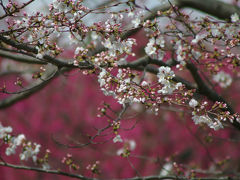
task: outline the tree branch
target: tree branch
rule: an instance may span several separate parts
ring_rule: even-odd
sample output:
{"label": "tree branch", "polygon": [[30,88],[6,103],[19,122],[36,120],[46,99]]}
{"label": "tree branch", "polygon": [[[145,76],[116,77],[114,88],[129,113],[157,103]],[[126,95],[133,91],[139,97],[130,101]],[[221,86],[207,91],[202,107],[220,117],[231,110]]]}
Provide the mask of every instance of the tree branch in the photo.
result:
{"label": "tree branch", "polygon": [[28,97],[34,93],[37,92],[43,88],[52,80],[57,76],[58,69],[56,67],[52,68],[54,67],[47,69],[43,76],[42,77],[43,80],[40,79],[36,81],[27,87],[28,90],[26,90],[18,94],[11,95],[11,96],[7,98],[0,101],[0,109],[3,109],[8,107],[14,104],[19,101]]}
{"label": "tree branch", "polygon": [[0,56],[6,58],[14,60],[19,62],[31,64],[47,64],[47,62],[41,61],[39,59],[24,55],[20,54],[13,54],[13,53],[1,50],[0,51]]}
{"label": "tree branch", "polygon": [[[1,41],[15,48],[36,54],[38,53],[38,51],[35,47],[31,47],[25,44],[19,43],[13,40],[9,39],[5,38],[7,37],[0,36],[0,43]],[[48,62],[57,66],[60,68],[63,67],[74,67],[73,63],[69,63],[62,60],[57,59],[48,55],[44,55],[43,58],[43,62],[45,59],[47,63]]]}
{"label": "tree branch", "polygon": [[[89,178],[81,175],[69,173],[63,171],[57,170],[47,170],[40,168],[31,167],[19,165],[16,165],[4,162],[0,162],[0,166],[8,167],[11,168],[16,169],[27,170],[44,173],[50,174],[54,174],[68,177],[73,178],[84,180],[99,180],[96,178]],[[239,180],[239,177],[201,177],[191,178],[178,176],[170,175],[168,176],[150,176],[140,177],[136,177],[125,179],[126,180],[167,180],[165,179],[174,180],[221,180]]]}
{"label": "tree branch", "polygon": [[47,170],[40,168],[31,167],[19,165],[10,164],[5,162],[0,162],[0,166],[3,166],[15,169],[29,170],[32,171],[40,172],[44,173],[53,174],[64,176],[65,176],[78,179],[85,180],[98,180],[94,178],[89,178],[81,175],[69,173],[58,170]]}
{"label": "tree branch", "polygon": [[177,0],[176,3],[176,4],[179,8],[183,8],[188,7],[196,9],[204,12],[221,19],[230,19],[231,15],[235,13],[238,13],[236,14],[240,15],[240,8],[231,4],[229,4],[216,0]]}
{"label": "tree branch", "polygon": [[[188,61],[186,67],[188,68],[192,75],[194,79],[197,84],[198,88],[197,87],[197,92],[203,95],[204,95],[210,100],[214,102],[217,101],[225,103],[227,106],[227,108],[223,110],[228,111],[232,114],[234,114],[235,113],[233,109],[229,103],[222,97],[216,93],[213,89],[209,88],[202,79],[198,72],[198,70],[196,66],[193,63],[189,62]],[[232,123],[234,127],[240,130],[240,123],[235,120],[237,119],[234,119],[233,123]]]}

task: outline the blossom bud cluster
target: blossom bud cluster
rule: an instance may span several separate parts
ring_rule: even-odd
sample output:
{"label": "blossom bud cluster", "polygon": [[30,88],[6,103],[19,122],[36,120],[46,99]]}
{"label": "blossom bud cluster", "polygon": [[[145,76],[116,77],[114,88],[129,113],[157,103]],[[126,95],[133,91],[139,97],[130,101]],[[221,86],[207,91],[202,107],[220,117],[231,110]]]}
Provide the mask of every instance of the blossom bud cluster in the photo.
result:
{"label": "blossom bud cluster", "polygon": [[239,121],[239,116],[240,115],[236,114],[231,115],[229,111],[222,111],[227,108],[227,105],[224,103],[216,101],[213,105],[209,107],[209,103],[206,101],[202,102],[195,100],[197,99],[192,98],[189,102],[189,106],[192,108],[193,108],[192,114],[192,118],[195,124],[205,124],[216,131],[220,129],[224,128],[224,122],[226,122],[228,120],[232,123],[234,120]]}

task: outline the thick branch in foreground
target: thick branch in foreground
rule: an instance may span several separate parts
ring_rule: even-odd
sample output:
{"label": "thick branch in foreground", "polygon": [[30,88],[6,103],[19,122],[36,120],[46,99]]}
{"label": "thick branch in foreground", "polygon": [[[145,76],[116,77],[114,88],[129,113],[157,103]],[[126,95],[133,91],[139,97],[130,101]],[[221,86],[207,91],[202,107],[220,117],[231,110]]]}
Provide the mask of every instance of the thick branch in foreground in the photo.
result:
{"label": "thick branch in foreground", "polygon": [[[191,72],[192,76],[197,84],[198,85],[197,92],[203,95],[204,95],[210,100],[214,102],[217,101],[225,103],[227,106],[227,108],[223,110],[229,111],[232,115],[233,114],[235,113],[233,109],[229,103],[222,97],[218,94],[212,89],[208,87],[204,81],[202,79],[200,75],[196,66],[190,62],[188,62],[186,66],[190,72]],[[235,120],[234,119],[233,124],[232,122],[233,126],[239,130],[240,130],[240,123]]]}
{"label": "thick branch in foreground", "polygon": [[231,4],[229,4],[216,0],[177,0],[176,3],[177,6],[181,8],[188,7],[196,9],[209,14],[218,18],[223,19],[230,19],[231,15],[235,13],[239,14],[240,16],[240,8]]}
{"label": "thick branch in foreground", "polygon": [[36,58],[20,54],[14,54],[11,52],[0,50],[0,57],[8,58],[8,59],[16,61],[23,63],[32,64],[47,64],[47,62],[41,61]]}
{"label": "thick branch in foreground", "polygon": [[27,170],[39,172],[43,173],[52,174],[58,175],[65,176],[72,178],[84,180],[98,180],[94,178],[88,178],[84,176],[76,174],[69,173],[58,170],[47,170],[40,168],[24,166],[20,165],[16,165],[3,162],[0,162],[0,166],[3,166],[15,169]]}
{"label": "thick branch in foreground", "polygon": [[27,87],[25,88],[28,89],[20,93],[12,95],[9,97],[0,101],[0,109],[6,108],[14,104],[19,101],[28,97],[36,92],[37,92],[43,88],[53,79],[57,76],[57,71],[59,70],[55,67],[49,67],[51,68],[47,68],[46,72],[44,74],[41,79],[38,80],[31,84]]}
{"label": "thick branch in foreground", "polygon": [[[19,43],[15,41],[2,36],[0,36],[0,43],[1,41],[17,49],[27,51],[25,52],[37,54],[38,52],[38,50],[34,47],[28,46],[25,44]],[[52,57],[48,55],[44,55],[42,60],[48,62],[57,66],[60,68],[63,67],[73,67],[73,64],[71,63],[65,62],[67,61],[60,60],[56,58]]]}
{"label": "thick branch in foreground", "polygon": [[[90,178],[77,174],[68,173],[63,171],[57,170],[47,170],[40,168],[31,167],[19,165],[16,165],[3,162],[0,162],[0,166],[9,167],[9,168],[25,170],[34,171],[43,173],[59,175],[68,177],[76,179],[87,180],[99,180],[96,178]],[[150,176],[140,177],[136,177],[125,179],[126,180],[168,180],[166,179],[173,180],[221,180],[239,180],[240,177],[216,177],[194,178],[183,177],[179,176],[170,175],[168,176]]]}

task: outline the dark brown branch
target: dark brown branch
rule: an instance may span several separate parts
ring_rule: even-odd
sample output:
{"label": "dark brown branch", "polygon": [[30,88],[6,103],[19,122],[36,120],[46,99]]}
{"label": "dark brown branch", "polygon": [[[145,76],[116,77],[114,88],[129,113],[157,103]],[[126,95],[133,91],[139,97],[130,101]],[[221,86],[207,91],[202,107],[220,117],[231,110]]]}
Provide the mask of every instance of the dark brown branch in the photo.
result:
{"label": "dark brown branch", "polygon": [[[153,59],[147,56],[143,56],[137,60],[124,64],[117,66],[120,68],[129,68],[134,70],[143,71],[144,71],[144,69],[148,72],[155,74],[157,74],[159,72],[157,67],[151,65],[149,64],[154,64],[160,66],[166,66],[170,67],[172,64],[171,60],[166,63],[165,62]],[[178,76],[177,76],[173,78],[173,81],[178,82],[182,82],[180,83],[184,84],[187,89],[194,89],[198,88],[196,87],[189,82]]]}
{"label": "dark brown branch", "polygon": [[[81,175],[69,173],[63,171],[57,170],[47,170],[40,168],[31,167],[19,165],[10,164],[5,162],[0,162],[0,166],[9,167],[9,168],[25,170],[33,171],[38,172],[50,174],[52,174],[64,176],[77,179],[86,180],[99,180],[95,178],[89,178]],[[125,180],[164,180],[168,179],[173,180],[189,180],[189,178],[188,177],[184,177],[178,176],[168,175],[170,176],[153,176],[137,177],[129,178]],[[229,180],[239,180],[239,177],[229,177],[225,176],[227,177],[206,177],[202,178],[198,177],[194,178],[191,178],[191,180]]]}
{"label": "dark brown branch", "polygon": [[231,15],[235,13],[239,14],[240,16],[240,8],[236,6],[229,4],[216,0],[177,0],[176,3],[176,4],[179,8],[183,8],[188,7],[196,9],[209,14],[218,18],[223,19],[230,19]]}
{"label": "dark brown branch", "polygon": [[218,177],[220,178],[216,177],[214,178],[209,177],[201,178],[192,178],[177,176],[149,176],[145,177],[141,177],[129,178],[125,180],[239,180],[239,177],[234,178],[230,177]]}
{"label": "dark brown branch", "polygon": [[[11,95],[11,96],[7,98],[0,101],[0,109],[6,108],[14,104],[19,101],[28,97],[32,94],[39,91],[40,90],[44,87],[53,79],[57,76],[57,71],[58,71],[56,67],[55,68],[51,68],[46,71],[42,78],[44,80],[40,80],[40,79],[35,82],[25,89],[29,89],[28,91],[24,91],[18,94]],[[49,78],[50,77],[52,78]]]}
{"label": "dark brown branch", "polygon": [[0,162],[0,166],[3,166],[15,169],[27,170],[39,172],[43,173],[54,174],[63,176],[67,176],[67,177],[79,179],[84,180],[98,180],[95,178],[89,178],[81,175],[69,173],[63,171],[57,170],[47,170],[40,168],[31,167],[19,165],[10,164],[5,162]]}
{"label": "dark brown branch", "polygon": [[41,61],[36,58],[35,58],[28,56],[20,54],[13,54],[13,53],[1,50],[0,51],[0,57],[2,57],[14,60],[19,62],[31,64],[47,64],[47,62]]}
{"label": "dark brown branch", "polygon": [[[225,103],[227,106],[227,108],[223,110],[228,111],[232,114],[234,114],[235,113],[233,109],[229,103],[222,97],[216,93],[213,89],[209,88],[206,84],[202,79],[200,75],[196,66],[190,62],[188,62],[186,66],[191,73],[194,79],[197,84],[198,88],[197,87],[197,92],[203,95],[204,95],[210,100],[214,102],[217,101]],[[235,120],[233,122],[233,126],[239,130],[240,130],[240,123]]]}
{"label": "dark brown branch", "polygon": [[[23,50],[28,52],[31,53],[37,54],[38,52],[38,50],[36,48],[29,46],[25,44],[19,43],[13,40],[9,39],[5,38],[7,37],[0,36],[0,43],[1,41],[11,46],[20,50]],[[52,57],[48,55],[44,55],[43,58],[43,62],[45,59],[47,63],[48,62],[57,66],[60,68],[63,67],[72,67],[72,68],[74,67],[73,63],[69,63],[62,60],[57,59]]]}

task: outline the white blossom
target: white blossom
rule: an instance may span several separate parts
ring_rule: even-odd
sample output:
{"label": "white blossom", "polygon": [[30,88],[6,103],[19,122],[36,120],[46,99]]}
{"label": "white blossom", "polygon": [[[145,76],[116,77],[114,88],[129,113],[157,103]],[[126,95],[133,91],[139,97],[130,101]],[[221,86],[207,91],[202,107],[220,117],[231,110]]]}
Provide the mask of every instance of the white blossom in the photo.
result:
{"label": "white blossom", "polygon": [[100,87],[104,86],[106,83],[105,78],[104,80],[104,76],[108,73],[107,72],[106,70],[102,68],[101,70],[103,70],[99,73],[98,80],[99,84],[100,82]]}
{"label": "white blossom", "polygon": [[7,134],[12,132],[12,127],[8,126],[9,127],[3,127],[1,123],[0,124],[0,139],[3,139]]}
{"label": "white blossom", "polygon": [[20,146],[23,141],[24,139],[25,141],[25,135],[23,134],[21,134],[17,136],[18,137],[14,139],[14,144],[18,146]]}
{"label": "white blossom", "polygon": [[176,85],[168,80],[163,80],[162,83],[164,85],[159,91],[158,89],[158,93],[165,94],[163,95],[168,94],[172,94],[174,90],[175,90],[182,86],[182,85],[181,83],[177,83]]}
{"label": "white blossom", "polygon": [[44,55],[44,52],[41,47],[37,46],[36,47],[37,51],[38,50],[37,56],[36,54],[36,58],[42,59]]}
{"label": "white blossom", "polygon": [[105,39],[104,43],[103,41],[102,43],[105,48],[112,49],[113,46],[112,45],[110,38],[106,39]]}
{"label": "white blossom", "polygon": [[[132,151],[136,148],[136,142],[133,140],[125,140],[125,146],[126,144],[128,148],[131,152]],[[124,152],[124,148],[122,148],[118,149],[119,150],[115,153],[119,156],[122,155]]]}
{"label": "white blossom", "polygon": [[70,6],[66,6],[68,5],[60,0],[54,0],[53,3],[53,8],[60,12],[65,12],[65,13],[71,10],[71,7]]}
{"label": "white blossom", "polygon": [[99,36],[94,30],[91,34],[92,41],[93,40],[97,40]]}
{"label": "white blossom", "polygon": [[74,54],[76,55],[80,53],[78,52],[83,52],[84,50],[84,48],[82,47],[77,47],[75,50]]}
{"label": "white blossom", "polygon": [[131,11],[128,13],[128,17],[134,17],[134,15],[135,15],[133,11]]}
{"label": "white blossom", "polygon": [[231,22],[235,22],[239,21],[239,15],[236,13],[235,13],[231,15]]}
{"label": "white blossom", "polygon": [[79,20],[80,19],[83,12],[84,11],[79,10],[72,15],[74,15],[74,19],[72,20]]}
{"label": "white blossom", "polygon": [[145,50],[146,54],[150,56],[151,55],[156,54],[156,50],[157,50],[155,46],[154,47],[155,41],[155,39],[153,38],[151,38],[148,43],[146,47],[145,46]]}
{"label": "white blossom", "polygon": [[78,60],[74,60],[73,65],[75,66],[79,66],[79,61]]}
{"label": "white blossom", "polygon": [[165,41],[163,36],[159,36],[156,40],[156,44],[158,45],[162,48],[166,47],[165,46]]}
{"label": "white blossom", "polygon": [[158,93],[167,94],[172,94],[174,90],[179,89],[182,85],[182,83],[176,83],[176,84],[170,81],[174,76],[175,78],[175,75],[173,71],[172,71],[170,67],[166,67],[162,66],[159,69],[159,71],[157,75],[158,79],[158,82],[162,84],[163,86],[159,91],[158,89]]}
{"label": "white blossom", "polygon": [[30,143],[28,143],[24,149],[24,150],[22,153],[21,152],[19,156],[21,160],[23,160],[27,161],[29,157],[30,158],[31,157],[34,163],[35,162],[37,161],[37,155],[40,151],[40,149],[41,145],[34,143],[33,145]]}
{"label": "white blossom", "polygon": [[208,126],[216,131],[223,128],[223,126],[221,122],[216,118],[214,118],[215,122],[213,122],[213,123]]}
{"label": "white blossom", "polygon": [[124,153],[124,148],[121,148],[115,153],[119,156]]}
{"label": "white blossom", "polygon": [[204,115],[198,116],[199,115],[194,115],[192,118],[195,124],[199,124],[203,123],[210,124],[212,123],[212,121],[209,117]]}
{"label": "white blossom", "polygon": [[16,148],[22,144],[22,143],[25,139],[25,135],[21,134],[16,137],[12,137],[9,147],[6,148],[5,154],[8,156],[12,155],[10,154],[15,154],[16,152]]}
{"label": "white blossom", "polygon": [[189,103],[189,106],[193,108],[194,108],[198,105],[198,101],[194,100],[196,99],[191,99]]}
{"label": "white blossom", "polygon": [[50,166],[47,162],[45,162],[41,164],[44,171],[45,170],[50,170],[51,167]]}
{"label": "white blossom", "polygon": [[131,21],[133,24],[135,29],[136,28],[137,28],[141,22],[141,19],[137,17],[138,18],[136,18]]}
{"label": "white blossom", "polygon": [[129,146],[129,148],[132,152],[136,147],[136,142],[133,140],[128,140]]}
{"label": "white blossom", "polygon": [[196,44],[201,40],[203,39],[208,35],[205,33],[201,34],[197,34],[195,38],[195,39],[192,40],[192,44]]}
{"label": "white blossom", "polygon": [[148,82],[144,81],[142,81],[141,86],[148,86]]}
{"label": "white blossom", "polygon": [[164,164],[159,174],[159,176],[166,176],[171,173],[169,172],[171,171],[173,167],[172,163],[168,162],[169,163]]}
{"label": "white blossom", "polygon": [[223,126],[222,124],[218,119],[214,118],[214,122],[209,116],[205,115],[197,116],[199,115],[194,115],[192,118],[194,122],[196,125],[199,124],[206,124],[211,128],[215,130],[215,131],[220,129],[224,127]]}
{"label": "white blossom", "polygon": [[175,77],[175,75],[173,71],[172,71],[170,67],[161,66],[158,70],[159,70],[158,75],[157,73],[158,80],[161,84],[165,79],[173,79],[171,78]]}
{"label": "white blossom", "polygon": [[216,75],[213,76],[213,80],[219,84],[221,86],[219,87],[226,88],[231,85],[232,81],[232,80],[231,76],[223,71],[218,72]]}
{"label": "white blossom", "polygon": [[114,40],[116,41],[111,41],[111,40],[109,37],[107,40],[106,38],[104,42],[102,42],[102,43],[105,48],[109,49],[109,53],[111,57],[116,56],[116,52],[120,53],[121,55],[123,52],[130,53],[131,53],[133,43],[134,44],[136,44],[136,40],[132,38],[128,38],[128,39],[121,41],[120,39]]}
{"label": "white blossom", "polygon": [[176,50],[177,57],[177,61],[181,63],[180,64],[184,65],[185,63],[185,61],[184,61],[186,58],[186,51],[185,53],[184,48],[180,40],[178,41],[177,41],[175,46]]}
{"label": "white blossom", "polygon": [[115,92],[110,90],[106,90],[105,88],[101,88],[101,89],[103,92],[105,96],[111,96],[115,97],[116,96]]}
{"label": "white blossom", "polygon": [[120,135],[116,135],[113,140],[114,143],[120,142],[124,142],[123,141]]}
{"label": "white blossom", "polygon": [[11,147],[7,147],[5,151],[5,154],[8,156],[12,155],[10,154],[14,154],[17,152],[15,151],[17,147],[15,146],[9,146]]}

